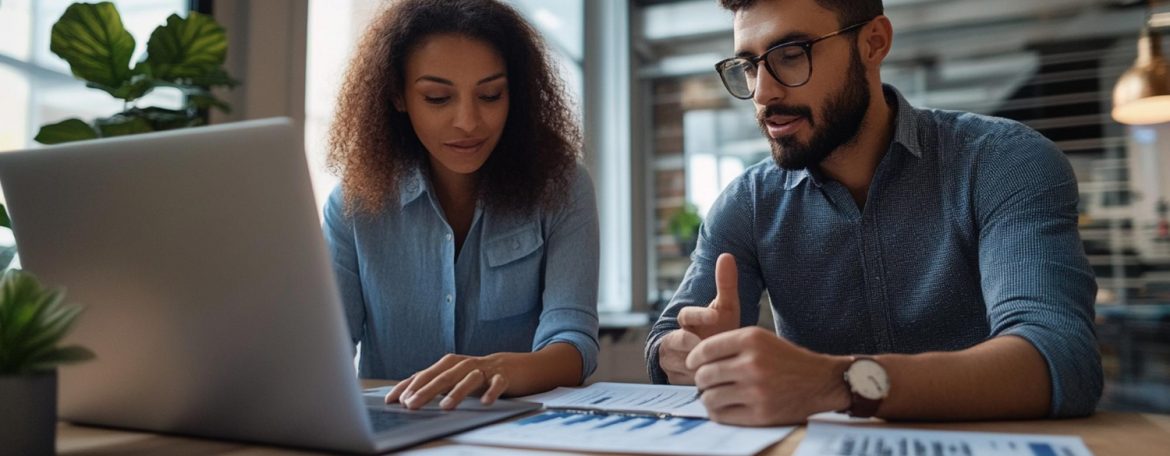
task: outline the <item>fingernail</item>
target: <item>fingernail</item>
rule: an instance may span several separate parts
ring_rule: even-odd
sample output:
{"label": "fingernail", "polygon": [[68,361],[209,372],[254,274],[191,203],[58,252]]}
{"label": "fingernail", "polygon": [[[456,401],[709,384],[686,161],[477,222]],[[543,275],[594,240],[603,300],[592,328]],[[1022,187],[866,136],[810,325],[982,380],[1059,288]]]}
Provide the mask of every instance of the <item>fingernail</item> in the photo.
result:
{"label": "fingernail", "polygon": [[451,398],[447,397],[442,400],[441,399],[440,405],[443,409],[447,409],[448,410],[452,408],[452,406],[451,408],[453,402]]}

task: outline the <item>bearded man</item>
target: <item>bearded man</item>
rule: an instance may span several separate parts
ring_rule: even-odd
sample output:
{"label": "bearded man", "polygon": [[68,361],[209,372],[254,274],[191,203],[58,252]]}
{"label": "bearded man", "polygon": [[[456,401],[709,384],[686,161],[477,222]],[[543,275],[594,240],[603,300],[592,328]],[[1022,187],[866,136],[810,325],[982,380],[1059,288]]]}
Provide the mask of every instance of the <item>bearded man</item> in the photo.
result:
{"label": "bearded man", "polygon": [[[773,157],[748,169],[725,189],[710,211],[683,282],[648,337],[645,357],[654,382],[697,385],[713,420],[731,424],[770,425],[797,423],[818,412],[833,411],[892,419],[964,420],[1084,416],[1093,412],[1102,392],[1102,372],[1093,323],[1096,283],[1077,232],[1077,184],[1068,160],[1051,141],[1017,122],[967,113],[914,108],[894,87],[881,83],[880,65],[891,49],[893,32],[880,0],[720,0],[734,15],[735,57],[720,61],[715,68],[731,95],[752,102]],[[755,327],[762,292],[768,293],[777,325],[775,333]]]}

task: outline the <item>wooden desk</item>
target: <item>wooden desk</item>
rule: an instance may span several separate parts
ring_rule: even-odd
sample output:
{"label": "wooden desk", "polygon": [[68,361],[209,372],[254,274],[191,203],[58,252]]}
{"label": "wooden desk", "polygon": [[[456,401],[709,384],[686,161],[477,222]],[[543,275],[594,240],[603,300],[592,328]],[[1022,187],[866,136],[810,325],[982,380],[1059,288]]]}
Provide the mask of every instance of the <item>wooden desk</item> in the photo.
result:
{"label": "wooden desk", "polygon": [[[1082,437],[1086,444],[1097,456],[1166,454],[1170,446],[1170,415],[1101,412],[1084,419],[999,422],[865,424],[865,426],[891,426],[927,429],[1074,435]],[[318,453],[275,447],[137,432],[78,426],[61,422],[58,426],[57,451],[59,455],[133,455],[160,454],[248,456],[259,455],[306,455]],[[792,454],[805,434],[802,426],[787,438],[761,454],[771,456],[787,456]],[[364,382],[367,387],[380,386],[388,382]],[[437,441],[425,446],[445,445],[446,441]]]}

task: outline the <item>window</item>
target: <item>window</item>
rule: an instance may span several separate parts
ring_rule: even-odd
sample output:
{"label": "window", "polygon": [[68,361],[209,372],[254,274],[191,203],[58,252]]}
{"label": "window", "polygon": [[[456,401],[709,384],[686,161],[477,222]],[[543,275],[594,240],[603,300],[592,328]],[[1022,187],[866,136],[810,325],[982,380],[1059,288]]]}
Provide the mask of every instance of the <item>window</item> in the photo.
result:
{"label": "window", "polygon": [[[49,50],[51,28],[73,0],[3,0],[0,4],[0,30],[4,30],[4,37],[0,42],[0,87],[5,88],[0,93],[0,150],[20,149],[35,146],[33,139],[40,126],[73,117],[89,120],[110,115],[123,109],[122,103],[101,91],[85,87],[85,83],[73,77],[67,63]],[[124,26],[135,38],[136,48],[132,63],[141,58],[151,32],[172,13],[187,14],[188,0],[118,0],[113,2],[121,15]],[[182,103],[181,94],[176,90],[158,89],[141,100],[140,104],[179,108]]]}
{"label": "window", "polygon": [[[0,45],[0,151],[36,147],[34,139],[40,126],[74,117],[89,121],[95,118],[108,116],[123,109],[122,103],[102,91],[86,87],[84,82],[73,77],[67,63],[49,50],[51,28],[73,1],[67,0],[2,0],[0,4],[0,29],[3,33]],[[187,14],[188,0],[115,0],[115,4],[122,18],[123,24],[135,39],[136,47],[132,62],[141,59],[151,32],[172,13]],[[140,104],[177,108],[182,105],[182,95],[176,90],[159,89],[140,100]],[[0,246],[11,246],[16,242],[10,230],[0,228]],[[19,259],[11,265],[19,268]]]}

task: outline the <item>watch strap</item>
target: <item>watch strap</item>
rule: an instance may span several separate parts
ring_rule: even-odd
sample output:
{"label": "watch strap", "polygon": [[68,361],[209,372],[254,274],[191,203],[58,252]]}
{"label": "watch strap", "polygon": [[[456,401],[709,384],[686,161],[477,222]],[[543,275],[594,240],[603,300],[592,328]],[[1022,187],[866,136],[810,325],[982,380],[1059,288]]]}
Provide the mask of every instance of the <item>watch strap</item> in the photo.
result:
{"label": "watch strap", "polygon": [[[850,405],[846,412],[850,417],[865,418],[873,417],[877,412],[882,402],[882,399],[870,399],[863,396],[856,392],[846,375],[846,385],[850,393],[851,399]],[[851,361],[850,366],[860,360],[867,360],[877,363],[874,358],[867,356],[853,356]]]}
{"label": "watch strap", "polygon": [[851,403],[847,414],[852,417],[865,418],[873,417],[876,413],[882,401],[865,398],[859,394],[851,391]]}

